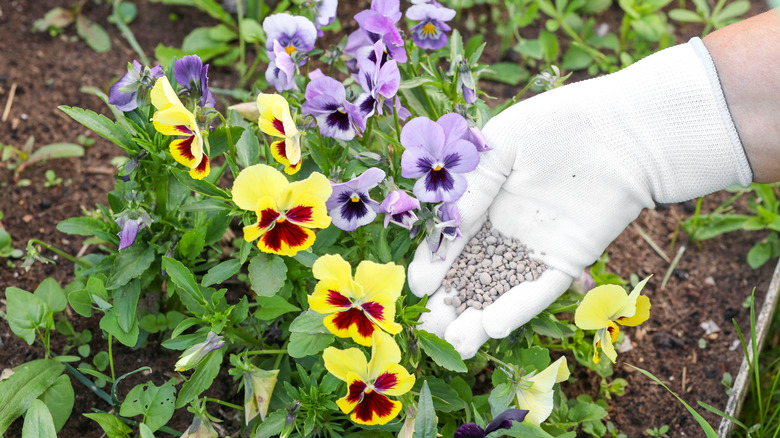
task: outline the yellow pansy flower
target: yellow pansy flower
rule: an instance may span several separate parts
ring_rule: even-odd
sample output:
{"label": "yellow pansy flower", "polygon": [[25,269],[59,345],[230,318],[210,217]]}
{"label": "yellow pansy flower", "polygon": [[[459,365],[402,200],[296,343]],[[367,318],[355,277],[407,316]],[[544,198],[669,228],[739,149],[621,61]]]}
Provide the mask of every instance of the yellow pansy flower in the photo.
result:
{"label": "yellow pansy flower", "polygon": [[651,305],[648,297],[640,293],[650,277],[647,277],[636,285],[629,295],[620,285],[604,285],[596,287],[587,293],[575,312],[575,325],[584,330],[597,330],[594,340],[595,353],[593,359],[596,364],[599,360],[599,346],[614,364],[617,356],[613,343],[617,340],[620,331],[618,324],[626,326],[637,326],[648,319]]}
{"label": "yellow pansy flower", "polygon": [[527,377],[523,377],[517,388],[516,393],[517,404],[519,409],[528,411],[524,421],[539,425],[548,418],[552,412],[554,404],[554,395],[553,386],[557,383],[567,380],[570,374],[567,364],[566,358],[563,356],[540,372]]}
{"label": "yellow pansy flower", "polygon": [[374,331],[371,360],[367,363],[363,352],[356,348],[342,350],[331,347],[325,349],[323,356],[326,369],[337,378],[347,383],[347,394],[336,402],[339,408],[356,423],[366,425],[385,424],[397,416],[402,407],[402,403],[388,398],[388,396],[400,396],[411,390],[416,378],[409,374],[405,368],[399,364],[401,357],[400,349],[390,335],[381,331]]}
{"label": "yellow pansy flower", "polygon": [[243,169],[236,178],[232,188],[232,198],[235,204],[242,209],[256,212],[257,222],[244,228],[244,237],[247,242],[259,239],[257,245],[264,252],[290,256],[294,256],[297,252],[311,247],[316,237],[310,228],[327,228],[331,221],[327,214],[325,203],[332,191],[330,183],[324,175],[315,172],[304,180],[290,183],[282,173],[270,166],[262,164],[257,164]]}
{"label": "yellow pansy flower", "polygon": [[266,94],[260,93],[256,101],[259,112],[258,124],[261,131],[268,135],[283,138],[272,143],[271,148],[272,155],[277,161],[285,166],[284,171],[289,174],[294,174],[300,169],[301,159],[300,138],[301,134],[298,130],[291,115],[288,102],[280,94]]}
{"label": "yellow pansy flower", "polygon": [[319,280],[312,295],[308,297],[309,307],[317,313],[330,314],[323,321],[330,332],[340,337],[350,337],[360,345],[369,346],[372,341],[372,335],[377,331],[383,330],[393,335],[401,332],[402,327],[395,322],[395,304],[401,293],[405,279],[404,268],[393,263],[380,264],[369,261],[363,261],[358,265],[353,279],[351,266],[339,255],[323,255],[315,261],[312,270],[314,277]]}

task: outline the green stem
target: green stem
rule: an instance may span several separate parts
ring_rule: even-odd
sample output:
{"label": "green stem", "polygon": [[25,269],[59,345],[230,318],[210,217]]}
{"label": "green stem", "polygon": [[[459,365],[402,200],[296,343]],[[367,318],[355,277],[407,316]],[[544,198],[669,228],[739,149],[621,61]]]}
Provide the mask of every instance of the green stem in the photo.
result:
{"label": "green stem", "polygon": [[242,77],[239,84],[239,89],[243,89],[246,84],[254,73],[258,66],[261,61],[260,50],[258,44],[254,44],[256,54],[257,53],[256,57],[253,63],[250,68],[246,73],[244,77]]}
{"label": "green stem", "polygon": [[513,370],[517,367],[512,366],[501,360],[496,358],[489,354],[485,352],[480,350],[477,354],[483,356],[489,360],[494,362],[507,368],[511,370]]}
{"label": "green stem", "polygon": [[247,355],[268,355],[283,354],[287,354],[287,350],[285,349],[275,349],[273,350],[251,350],[244,353]]}
{"label": "green stem", "polygon": [[264,345],[249,334],[244,331],[241,327],[234,327],[229,329],[230,333],[234,334],[246,342],[251,345],[262,347]]}
{"label": "green stem", "polygon": [[38,244],[70,261],[83,267],[88,269],[93,267],[93,265],[85,260],[79,259],[55,247],[40,240],[36,239],[31,239],[30,242]]}
{"label": "green stem", "polygon": [[143,50],[135,38],[131,30],[124,21],[120,18],[118,11],[118,7],[121,2],[118,0],[114,0],[112,12],[115,22],[114,23],[128,43],[139,56],[141,62],[144,66],[148,66],[150,63]]}
{"label": "green stem", "polygon": [[372,117],[368,120],[366,129],[362,137],[365,139],[365,145],[370,149],[369,145],[370,141],[371,131],[372,133],[374,117]]}
{"label": "green stem", "polygon": [[243,0],[237,0],[236,3],[238,26],[239,50],[240,56],[240,64],[242,67],[242,80],[247,71],[246,64],[245,42],[242,31],[243,11]]}
{"label": "green stem", "polygon": [[113,357],[112,350],[113,337],[109,332],[108,337],[108,347],[109,361],[112,381],[116,382]]}
{"label": "green stem", "polygon": [[211,402],[221,404],[228,407],[239,410],[244,411],[244,407],[227,402],[217,399],[206,397],[203,399],[208,402]]}

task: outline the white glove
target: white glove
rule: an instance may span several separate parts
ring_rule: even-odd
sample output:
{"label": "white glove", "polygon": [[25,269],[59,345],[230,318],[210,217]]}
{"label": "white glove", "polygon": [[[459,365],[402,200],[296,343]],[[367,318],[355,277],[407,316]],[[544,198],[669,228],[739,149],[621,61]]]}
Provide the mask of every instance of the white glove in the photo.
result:
{"label": "white glove", "polygon": [[[482,153],[479,168],[467,175],[468,190],[457,203],[461,217],[463,238],[450,243],[445,260],[432,259],[426,242],[419,246],[408,271],[409,287],[417,296],[431,295],[421,328],[445,338],[465,358],[471,358],[488,338],[503,338],[549,306],[589,264],[593,263],[643,208],[654,208],[654,202],[671,203],[691,199],[736,184],[749,185],[753,175],[727,107],[714,65],[702,41],[696,37],[687,43],[658,52],[617,73],[551,90],[509,108],[489,121],[482,131],[493,151]],[[530,256],[544,262],[548,267],[538,280],[522,282],[483,310],[469,308],[458,317],[453,307],[443,303],[446,293],[440,284],[453,261],[486,220],[486,214],[500,233],[518,239],[535,252]]]}

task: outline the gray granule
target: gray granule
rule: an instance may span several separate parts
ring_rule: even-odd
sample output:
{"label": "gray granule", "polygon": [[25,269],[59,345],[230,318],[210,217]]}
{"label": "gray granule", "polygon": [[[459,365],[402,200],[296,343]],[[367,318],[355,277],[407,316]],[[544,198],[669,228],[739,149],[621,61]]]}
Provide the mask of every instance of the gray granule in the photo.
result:
{"label": "gray granule", "polygon": [[480,230],[467,244],[448,272],[442,284],[447,291],[456,293],[444,299],[445,304],[453,306],[459,315],[468,307],[483,309],[491,304],[502,295],[522,282],[537,280],[547,267],[542,262],[529,258],[533,252],[518,240],[501,235],[498,231],[492,228],[490,222],[486,222]]}

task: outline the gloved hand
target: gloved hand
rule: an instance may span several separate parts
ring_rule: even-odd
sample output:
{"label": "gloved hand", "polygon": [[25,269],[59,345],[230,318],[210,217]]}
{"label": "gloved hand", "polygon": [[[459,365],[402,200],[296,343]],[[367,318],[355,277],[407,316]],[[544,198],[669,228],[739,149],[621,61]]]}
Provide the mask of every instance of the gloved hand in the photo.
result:
{"label": "gloved hand", "polygon": [[[457,201],[463,237],[450,243],[445,260],[432,259],[426,242],[420,245],[408,270],[409,287],[417,296],[431,295],[427,305],[432,312],[421,315],[422,328],[448,340],[464,358],[471,358],[488,338],[503,338],[550,305],[589,264],[593,263],[643,208],[653,208],[655,202],[670,203],[691,199],[736,184],[749,185],[753,175],[727,107],[713,63],[701,39],[695,38],[687,43],[658,52],[616,73],[550,90],[509,108],[489,121],[482,131],[493,150],[482,154],[479,168],[467,175],[468,191]],[[493,228],[522,242],[535,253],[530,256],[544,262],[549,267],[537,280],[520,283],[483,310],[469,308],[458,317],[453,307],[444,303],[446,293],[440,285],[450,266],[489,215]]]}

